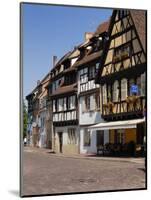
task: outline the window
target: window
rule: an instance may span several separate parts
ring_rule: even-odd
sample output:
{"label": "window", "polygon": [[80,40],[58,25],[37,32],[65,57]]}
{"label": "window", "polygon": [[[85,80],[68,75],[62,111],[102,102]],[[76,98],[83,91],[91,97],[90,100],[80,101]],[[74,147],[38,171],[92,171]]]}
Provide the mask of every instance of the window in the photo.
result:
{"label": "window", "polygon": [[113,102],[117,102],[119,97],[119,85],[118,81],[115,81],[113,85],[113,91],[112,89],[113,93]]}
{"label": "window", "polygon": [[68,128],[68,144],[76,144],[77,143],[77,139],[76,135],[75,130],[74,128],[70,128],[69,130]]}
{"label": "window", "polygon": [[90,110],[90,96],[86,96],[85,99],[85,107],[87,111]]}
{"label": "window", "polygon": [[69,98],[68,96],[67,104],[67,108],[70,109],[74,109],[75,107],[75,96],[70,96]]}
{"label": "window", "polygon": [[95,78],[95,67],[93,66],[92,65],[89,69],[89,79],[91,79]]}
{"label": "window", "polygon": [[145,96],[145,89],[146,91],[145,83],[146,79],[145,74],[144,72],[141,76],[141,96]]}
{"label": "window", "polygon": [[118,18],[120,19],[124,17],[128,14],[128,11],[126,10],[119,10],[118,13]]}
{"label": "window", "polygon": [[136,95],[141,95],[141,77],[138,77],[136,81],[136,83],[138,87],[138,94]]}
{"label": "window", "polygon": [[125,142],[125,130],[123,129],[119,130],[121,129],[117,130],[115,130],[114,137],[114,141],[115,143],[119,143],[124,144]]}
{"label": "window", "polygon": [[96,133],[97,133],[96,137],[97,141],[97,147],[104,145],[104,131],[102,130],[97,130]]}
{"label": "window", "polygon": [[84,134],[84,146],[90,146],[91,142],[90,130],[89,132],[88,129],[85,129]]}
{"label": "window", "polygon": [[95,73],[97,74],[99,70],[99,67],[100,63],[96,63]]}
{"label": "window", "polygon": [[99,93],[96,93],[95,96],[95,106],[96,110],[100,109],[100,97]]}
{"label": "window", "polygon": [[106,104],[107,102],[107,89],[106,84],[102,86],[102,94],[103,100],[103,104]]}
{"label": "window", "polygon": [[58,105],[59,103],[58,107],[59,105],[58,110],[61,111],[62,111],[64,106],[63,103],[63,98],[59,98],[61,99],[58,99]]}
{"label": "window", "polygon": [[130,49],[130,43],[126,44],[120,46],[116,48],[115,47],[113,60],[115,62],[121,61],[119,60],[126,58],[130,56],[130,51],[131,47]]}
{"label": "window", "polygon": [[59,101],[55,100],[55,112],[59,111],[58,110],[58,102]]}
{"label": "window", "polygon": [[66,104],[67,106],[66,102],[66,98],[63,98],[63,109],[64,111],[68,108],[67,107]]}
{"label": "window", "polygon": [[133,94],[131,90],[131,86],[135,84],[135,83],[134,79],[130,79],[129,84],[129,94],[132,95]]}
{"label": "window", "polygon": [[127,79],[122,79],[121,82],[121,100],[125,100],[127,97]]}
{"label": "window", "polygon": [[56,104],[54,99],[53,102],[53,112],[57,111],[56,110],[56,105],[54,104]]}
{"label": "window", "polygon": [[108,91],[107,89],[108,95],[107,93],[108,96],[107,97],[108,101],[111,101],[112,99],[111,86],[111,85],[106,86],[108,87]]}
{"label": "window", "polygon": [[86,83],[88,81],[87,74],[84,74],[80,75],[80,83]]}

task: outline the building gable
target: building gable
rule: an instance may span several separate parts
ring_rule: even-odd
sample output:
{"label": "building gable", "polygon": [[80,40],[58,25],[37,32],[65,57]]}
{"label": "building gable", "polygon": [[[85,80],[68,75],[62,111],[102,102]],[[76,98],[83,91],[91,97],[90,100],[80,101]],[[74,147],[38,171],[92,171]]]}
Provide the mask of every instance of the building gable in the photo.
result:
{"label": "building gable", "polygon": [[[119,10],[114,10],[111,18],[109,30],[109,39],[108,43],[105,48],[101,64],[100,65],[100,70],[98,74],[97,81],[101,78],[123,70],[128,69],[128,68],[146,63],[145,43],[145,39],[144,38],[142,42],[141,39],[146,37],[144,35],[145,24],[143,23],[145,20],[145,15],[146,11],[139,11]],[[138,16],[137,12],[140,12],[141,20],[142,27],[141,28],[138,24]]]}

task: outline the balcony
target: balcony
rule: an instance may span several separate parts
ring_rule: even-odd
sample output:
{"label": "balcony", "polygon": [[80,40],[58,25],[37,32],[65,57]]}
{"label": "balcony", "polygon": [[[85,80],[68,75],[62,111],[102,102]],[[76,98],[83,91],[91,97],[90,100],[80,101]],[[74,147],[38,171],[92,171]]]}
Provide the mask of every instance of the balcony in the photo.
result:
{"label": "balcony", "polygon": [[102,117],[106,120],[110,120],[125,119],[136,118],[143,117],[145,108],[145,97],[141,96],[130,96],[125,100],[124,100],[116,102],[108,102],[107,104],[103,104],[102,111]]}

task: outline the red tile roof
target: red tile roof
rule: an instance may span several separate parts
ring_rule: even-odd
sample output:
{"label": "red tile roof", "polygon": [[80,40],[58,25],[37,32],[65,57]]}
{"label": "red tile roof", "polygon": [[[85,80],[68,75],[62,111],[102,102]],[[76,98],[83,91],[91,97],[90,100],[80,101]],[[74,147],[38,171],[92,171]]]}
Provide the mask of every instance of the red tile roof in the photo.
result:
{"label": "red tile roof", "polygon": [[146,11],[135,10],[131,10],[130,12],[136,28],[138,34],[143,47],[145,52],[146,52]]}
{"label": "red tile roof", "polygon": [[59,87],[54,93],[53,91],[53,95],[52,93],[51,97],[58,96],[59,95],[68,93],[77,91],[77,83],[74,83],[74,84],[66,86]]}
{"label": "red tile roof", "polygon": [[107,21],[102,23],[101,23],[97,28],[95,32],[95,35],[98,35],[104,32],[108,31],[109,26],[110,22],[110,20]]}

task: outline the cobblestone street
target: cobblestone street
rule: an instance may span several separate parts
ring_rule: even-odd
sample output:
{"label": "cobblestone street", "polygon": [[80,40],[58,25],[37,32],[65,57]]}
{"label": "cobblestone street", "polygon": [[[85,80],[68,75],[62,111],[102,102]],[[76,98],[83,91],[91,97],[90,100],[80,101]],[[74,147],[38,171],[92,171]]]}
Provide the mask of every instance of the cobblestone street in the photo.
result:
{"label": "cobblestone street", "polygon": [[26,147],[24,148],[23,163],[23,195],[51,194],[58,193],[80,192],[93,191],[115,190],[120,189],[130,189],[145,188],[145,181],[144,162],[137,160],[133,162],[132,161],[122,161],[115,159],[102,159],[102,157],[99,159],[91,158],[93,159],[79,158],[75,158],[60,156],[53,154],[49,153],[49,151],[37,149],[35,150],[31,148]]}

